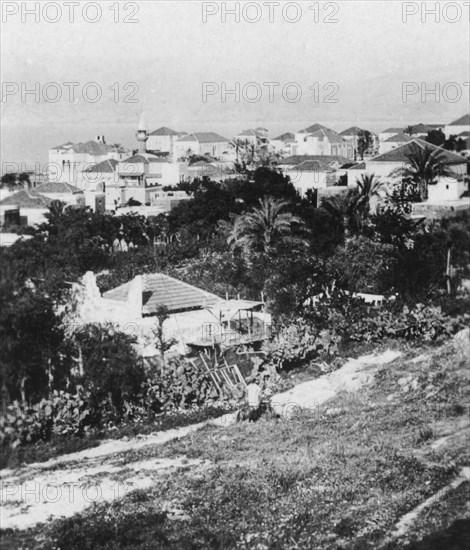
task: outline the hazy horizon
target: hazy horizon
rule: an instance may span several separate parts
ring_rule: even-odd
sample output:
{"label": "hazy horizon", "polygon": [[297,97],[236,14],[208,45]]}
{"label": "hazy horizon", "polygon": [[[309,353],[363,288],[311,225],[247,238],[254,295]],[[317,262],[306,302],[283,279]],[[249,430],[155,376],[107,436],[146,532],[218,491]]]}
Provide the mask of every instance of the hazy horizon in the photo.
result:
{"label": "hazy horizon", "polygon": [[[251,19],[259,8],[263,17],[257,22],[244,21],[241,3],[241,20],[237,23],[228,13],[226,24],[222,20],[222,3],[191,1],[167,2],[129,2],[137,8],[136,14],[120,12],[116,23],[112,2],[100,2],[102,15],[96,23],[87,22],[79,14],[71,24],[65,11],[58,23],[50,23],[41,15],[38,23],[30,15],[23,24],[20,12],[6,17],[2,24],[2,81],[31,89],[37,81],[42,92],[47,83],[56,82],[64,96],[55,103],[27,95],[22,102],[20,91],[2,101],[1,163],[25,163],[29,166],[47,162],[48,148],[66,141],[85,141],[104,134],[108,143],[119,142],[130,148],[136,145],[134,135],[140,113],[144,112],[148,131],[165,125],[180,131],[215,131],[229,138],[246,128],[259,126],[268,127],[270,137],[318,122],[340,131],[354,124],[378,132],[390,126],[418,123],[448,123],[468,112],[469,53],[467,48],[469,11],[461,1],[463,15],[457,22],[448,22],[441,18],[453,19],[453,12],[443,13],[438,24],[428,15],[423,23],[421,12],[411,15],[403,22],[402,2],[382,2],[344,1],[337,2],[279,2],[271,23],[266,2],[250,2],[256,6],[244,14]],[[202,101],[203,81],[220,88],[223,81],[230,90],[238,82],[241,87],[255,81],[264,92],[259,101],[251,103],[242,97],[237,104],[230,95],[224,104],[220,92]],[[104,96],[96,103],[87,102],[81,97],[70,103],[66,82],[78,82],[78,95],[89,82],[98,82]],[[458,83],[464,93],[457,102],[441,93],[439,103],[430,95],[421,100],[422,82],[429,88],[437,82],[442,87],[451,82]],[[303,96],[296,103],[285,100],[280,91],[288,82],[295,82]],[[414,82],[420,89],[405,102],[401,99],[403,82]],[[327,92],[321,88],[328,83],[336,83],[335,103],[326,103]],[[125,89],[127,83],[137,83],[136,103],[124,103],[123,98],[133,90],[134,84]],[[266,82],[279,83],[270,102]],[[295,17],[296,6],[301,6],[301,19],[294,23],[286,19]],[[316,102],[310,86],[319,83],[320,96]],[[408,2],[410,14],[423,3]],[[139,21],[125,24],[124,15]],[[226,2],[226,7],[233,8],[238,2]],[[326,23],[327,18],[338,19],[338,23]],[[207,21],[203,23],[204,8]]]}

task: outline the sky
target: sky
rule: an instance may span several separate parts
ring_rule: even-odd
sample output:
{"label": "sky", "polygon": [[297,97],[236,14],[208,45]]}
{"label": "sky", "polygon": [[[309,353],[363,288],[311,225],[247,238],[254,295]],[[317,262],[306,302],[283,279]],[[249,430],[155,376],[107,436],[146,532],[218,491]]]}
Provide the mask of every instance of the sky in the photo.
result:
{"label": "sky", "polygon": [[[229,138],[243,129],[260,126],[267,128],[271,138],[285,131],[296,131],[317,122],[340,131],[354,124],[376,132],[389,127],[423,122],[448,123],[469,111],[469,2],[421,2],[341,0],[334,2],[299,1],[295,2],[205,2],[191,0],[124,2],[75,2],[73,15],[68,2],[39,2],[36,13],[26,13],[34,8],[35,2],[2,1],[1,58],[2,101],[1,158],[3,172],[7,163],[26,163],[27,167],[47,162],[48,149],[65,141],[86,141],[103,134],[108,142],[135,147],[135,129],[142,112],[149,132],[163,125],[179,131],[214,131]],[[239,95],[223,93],[238,89]]]}

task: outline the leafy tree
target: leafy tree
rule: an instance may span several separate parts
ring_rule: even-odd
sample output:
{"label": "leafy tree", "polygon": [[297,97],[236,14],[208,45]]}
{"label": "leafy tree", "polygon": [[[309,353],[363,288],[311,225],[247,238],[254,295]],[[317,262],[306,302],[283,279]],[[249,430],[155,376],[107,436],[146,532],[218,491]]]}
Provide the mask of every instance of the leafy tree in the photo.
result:
{"label": "leafy tree", "polygon": [[167,339],[164,336],[164,325],[165,321],[169,319],[169,311],[167,306],[163,305],[158,305],[155,315],[157,319],[156,328],[155,326],[154,332],[156,339],[156,343],[158,351],[159,351],[162,368],[164,368],[165,364],[165,354],[176,342],[175,338]]}
{"label": "leafy tree", "polygon": [[[303,244],[298,242],[280,241],[268,255],[257,257],[255,265],[251,268],[249,273],[251,281],[256,281],[263,291],[270,312],[277,318],[283,317],[302,312],[305,300],[311,295],[318,293],[327,282],[328,275],[325,264],[325,260],[320,256],[307,253]],[[259,264],[264,261],[264,266]],[[256,279],[256,275],[261,278]]]}
{"label": "leafy tree", "polygon": [[350,237],[352,231],[357,228],[359,215],[358,208],[359,193],[355,190],[350,189],[345,193],[337,194],[323,200],[321,205],[340,225],[345,241]]}
{"label": "leafy tree", "polygon": [[356,183],[358,187],[359,193],[357,200],[357,207],[366,218],[369,214],[371,209],[371,199],[380,198],[383,196],[385,184],[378,179],[374,174],[362,174],[360,179],[356,179]]}
{"label": "leafy tree", "polygon": [[416,133],[415,128],[413,125],[409,125],[404,129],[404,133],[410,136],[412,136]]}
{"label": "leafy tree", "polygon": [[438,176],[444,176],[449,174],[449,170],[445,163],[445,155],[444,151],[437,149],[432,149],[429,147],[422,147],[418,144],[412,143],[410,153],[407,154],[408,162],[402,171],[402,176],[405,178],[409,177],[418,187],[421,201],[426,200],[428,195],[428,186],[436,182]]}
{"label": "leafy tree", "polygon": [[235,150],[236,159],[236,163],[239,164],[240,163],[240,159],[243,155],[243,152],[245,152],[248,144],[247,140],[239,139],[234,139],[232,143],[232,145]]}
{"label": "leafy tree", "polygon": [[403,214],[409,214],[412,210],[412,203],[420,202],[420,194],[418,189],[410,177],[405,177],[391,186],[391,190],[388,194],[388,202],[391,207]]}
{"label": "leafy tree", "polygon": [[11,399],[19,399],[30,402],[37,402],[52,389],[61,387],[67,374],[66,358],[62,355],[61,350],[64,337],[59,320],[54,311],[54,306],[51,299],[30,283],[22,287],[17,286],[13,280],[2,277],[0,284],[0,325],[1,385],[6,388]]}
{"label": "leafy tree", "polygon": [[451,135],[448,139],[446,139],[443,145],[443,148],[450,151],[460,152],[466,149],[466,145],[465,140],[455,135]]}
{"label": "leafy tree", "polygon": [[29,189],[31,187],[31,183],[29,175],[25,173],[13,173],[9,172],[2,175],[1,179],[0,188],[6,188],[11,191],[19,189],[23,189],[26,185]]}
{"label": "leafy tree", "polygon": [[375,294],[385,293],[392,291],[394,267],[396,260],[396,250],[395,246],[374,241],[363,236],[357,236],[347,241],[344,246],[338,248],[329,262],[329,267],[331,271],[331,277],[339,283],[340,287],[353,292],[367,292]]}
{"label": "leafy tree", "polygon": [[365,130],[361,130],[358,135],[357,146],[358,153],[362,161],[363,160],[364,154],[372,145],[373,140],[372,139],[372,135],[369,131]]}
{"label": "leafy tree", "polygon": [[228,239],[230,243],[238,245],[245,249],[246,253],[255,252],[266,252],[279,241],[293,236],[293,228],[295,224],[300,227],[304,224],[300,218],[294,215],[289,210],[290,204],[286,201],[279,200],[269,196],[259,200],[259,207],[236,218],[234,224],[232,232]]}
{"label": "leafy tree", "polygon": [[94,324],[90,326],[84,326],[78,337],[82,348],[83,358],[83,377],[81,381],[84,388],[92,396],[93,404],[96,408],[101,401],[110,397],[113,405],[118,413],[122,410],[123,402],[135,398],[139,393],[145,377],[144,369],[141,361],[134,346],[136,342],[135,337],[116,331],[112,325],[105,325],[99,326]]}
{"label": "leafy tree", "polygon": [[425,139],[427,142],[433,145],[439,146],[443,146],[446,140],[444,132],[441,131],[443,130],[438,129],[436,130],[430,130],[427,135]]}
{"label": "leafy tree", "polygon": [[391,207],[387,207],[375,215],[370,216],[367,224],[363,226],[362,231],[363,235],[377,242],[395,245],[401,247],[412,246],[414,236],[420,228],[422,222],[411,219],[404,212],[397,208]]}

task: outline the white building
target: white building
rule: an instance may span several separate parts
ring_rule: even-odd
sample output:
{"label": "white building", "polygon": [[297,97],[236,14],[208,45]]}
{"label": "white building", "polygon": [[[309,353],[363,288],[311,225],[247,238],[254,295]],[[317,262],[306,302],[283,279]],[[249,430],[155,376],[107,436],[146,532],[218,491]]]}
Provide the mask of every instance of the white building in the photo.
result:
{"label": "white building", "polygon": [[101,202],[104,196],[104,210],[114,210],[116,206],[116,201],[121,200],[121,195],[118,182],[119,180],[117,168],[118,161],[111,159],[107,159],[88,168],[83,172],[83,176],[85,184],[85,197],[86,205],[92,207],[93,210],[99,210],[101,206]]}
{"label": "white building", "polygon": [[463,194],[469,189],[468,178],[462,177],[439,177],[434,184],[428,186],[428,202],[433,203],[439,203],[447,201],[457,201],[461,199]]}
{"label": "white building", "polygon": [[383,154],[393,150],[411,141],[413,141],[413,137],[412,137],[402,132],[395,135],[385,140],[380,142],[379,147],[379,154]]}
{"label": "white building", "polygon": [[379,133],[379,141],[382,142],[387,140],[392,137],[396,135],[404,132],[404,128],[400,127],[390,127],[392,128],[388,128],[383,131]]}
{"label": "white building", "polygon": [[87,272],[79,285],[74,285],[73,292],[77,317],[73,319],[74,323],[86,324],[91,323],[113,323],[120,330],[137,336],[142,354],[147,357],[156,355],[154,330],[158,323],[156,315],[159,306],[166,306],[169,316],[163,327],[164,336],[166,340],[174,338],[177,342],[173,351],[183,354],[188,352],[192,347],[200,348],[213,346],[214,341],[224,344],[240,344],[263,340],[268,333],[272,318],[264,310],[264,302],[250,302],[243,300],[224,300],[218,296],[161,273],[139,275],[130,281],[101,295],[97,285],[95,275],[91,272]]}
{"label": "white building", "polygon": [[294,165],[284,165],[282,168],[283,173],[290,178],[292,183],[301,196],[305,196],[306,192],[310,189],[316,189],[325,188],[336,184],[336,170],[326,162],[321,160],[306,160]]}
{"label": "white building", "polygon": [[3,224],[34,226],[46,222],[45,214],[49,211],[49,206],[52,200],[43,195],[37,194],[33,191],[21,190],[5,198],[0,201],[0,223]]}
{"label": "white building", "polygon": [[282,155],[292,155],[292,148],[295,143],[295,134],[291,132],[287,132],[282,134],[271,140],[269,143],[275,153]]}
{"label": "white building", "polygon": [[342,131],[339,135],[344,139],[352,143],[354,147],[354,153],[357,158],[358,152],[358,142],[361,134],[368,132],[370,136],[371,143],[368,149],[364,153],[365,156],[370,156],[377,153],[379,146],[379,139],[378,135],[374,133],[360,128],[356,126],[354,126]]}
{"label": "white building", "polygon": [[431,144],[419,138],[413,138],[412,140],[388,152],[369,159],[365,160],[366,169],[366,173],[371,174],[373,173],[386,181],[394,181],[393,173],[398,169],[404,168],[409,162],[408,155],[413,152],[413,148],[417,146],[423,148],[440,151],[443,159],[443,162],[449,170],[453,172],[456,176],[459,179],[467,174],[467,160],[462,156]]}
{"label": "white building", "polygon": [[175,152],[174,154],[175,160],[186,158],[191,155],[205,156],[207,155],[215,159],[220,159],[228,155],[232,155],[230,141],[226,138],[214,132],[194,132],[179,138],[175,143]]}
{"label": "white building", "polygon": [[360,177],[367,174],[366,164],[365,162],[361,162],[350,167],[346,169],[348,186],[356,186],[356,182],[362,178]]}
{"label": "white building", "polygon": [[175,186],[188,176],[187,163],[171,163],[168,159],[160,157],[147,153],[140,153],[118,163],[117,172],[118,179],[117,184],[107,184],[108,195],[112,201],[117,200],[120,205],[124,205],[131,199],[139,202],[143,205],[147,204],[152,205],[158,197],[164,186]]}
{"label": "white building", "polygon": [[260,147],[267,146],[269,141],[268,138],[268,131],[266,128],[258,127],[259,128],[245,130],[234,136],[234,140],[246,143],[256,147]]}
{"label": "white building", "polygon": [[69,183],[85,191],[94,191],[93,182],[89,181],[84,173],[91,167],[106,160],[113,160],[120,161],[130,156],[131,151],[119,145],[107,145],[103,136],[97,136],[96,141],[91,140],[84,143],[76,143],[68,142],[62,145],[54,147],[49,150],[49,166],[48,175],[50,181]]}
{"label": "white building", "polygon": [[292,147],[293,154],[298,155],[340,156],[350,159],[354,158],[354,145],[350,142],[344,139],[338,134],[331,130],[322,128],[313,132],[309,132],[308,129],[302,131],[295,134],[295,142]]}
{"label": "white building", "polygon": [[187,134],[187,132],[179,132],[166,127],[161,127],[148,134],[147,151],[152,152],[166,153],[170,156],[174,155],[176,141],[180,138]]}
{"label": "white building", "polygon": [[42,184],[33,189],[34,193],[46,197],[52,201],[54,200],[58,200],[67,205],[72,205],[85,206],[85,195],[82,190],[70,184],[62,182],[53,182],[49,181]]}

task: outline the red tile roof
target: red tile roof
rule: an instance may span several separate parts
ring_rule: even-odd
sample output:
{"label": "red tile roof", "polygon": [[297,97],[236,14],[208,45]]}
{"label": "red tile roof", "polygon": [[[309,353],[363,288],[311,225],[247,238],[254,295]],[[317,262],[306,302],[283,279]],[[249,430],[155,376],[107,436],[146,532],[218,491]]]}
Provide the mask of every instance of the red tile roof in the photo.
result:
{"label": "red tile roof", "polygon": [[449,126],[461,126],[466,125],[470,126],[470,114],[467,114],[449,124]]}
{"label": "red tile roof", "polygon": [[182,137],[177,141],[197,141],[201,143],[216,143],[229,142],[230,140],[214,132],[194,132],[196,133],[191,133]]}
{"label": "red tile roof", "polygon": [[409,161],[408,156],[412,151],[412,144],[416,144],[423,148],[428,148],[434,150],[438,150],[442,152],[443,162],[446,164],[464,164],[468,161],[460,155],[446,150],[440,147],[436,146],[418,138],[415,138],[410,141],[386,153],[377,156],[370,159],[368,162],[398,162],[405,163]]}
{"label": "red tile roof", "polygon": [[155,130],[148,135],[153,136],[178,136],[182,134],[167,127],[162,127]]}
{"label": "red tile roof", "polygon": [[107,159],[86,169],[84,172],[91,173],[100,173],[98,174],[107,173],[114,173],[116,169],[116,165],[118,164],[118,161],[114,159]]}
{"label": "red tile roof", "polygon": [[444,126],[445,125],[433,124],[428,124],[418,123],[420,124],[412,125],[415,133],[422,133],[431,131],[439,128],[443,128]]}
{"label": "red tile roof", "polygon": [[157,156],[146,153],[147,154],[136,154],[127,159],[120,161],[123,164],[137,164],[144,163],[142,164],[157,163],[167,163],[169,162],[167,157]]}
{"label": "red tile roof", "polygon": [[364,162],[362,162],[350,167],[349,170],[365,170],[366,168],[366,166]]}
{"label": "red tile roof", "polygon": [[364,130],[356,126],[354,126],[342,131],[339,135],[344,136],[356,136],[360,134],[358,133],[364,132]]}
{"label": "red tile roof", "polygon": [[291,141],[295,139],[295,135],[294,134],[290,132],[287,132],[275,138],[274,139],[273,141]]}
{"label": "red tile roof", "polygon": [[43,194],[41,193],[68,194],[76,194],[83,193],[83,191],[77,187],[65,182],[46,182],[34,188],[34,193]]}
{"label": "red tile roof", "polygon": [[294,169],[300,172],[333,172],[335,171],[329,163],[323,161],[317,160],[307,160],[295,165],[291,166],[290,169]]}
{"label": "red tile roof", "polygon": [[57,150],[71,150],[78,154],[87,154],[95,156],[99,156],[107,154],[111,152],[120,152],[124,153],[129,151],[127,149],[121,146],[115,147],[117,146],[96,142],[91,140],[84,143],[78,143],[74,144],[70,142],[68,142],[62,145],[51,148]]}
{"label": "red tile roof", "polygon": [[402,132],[397,134],[396,134],[385,140],[385,142],[392,142],[405,143],[411,141],[413,141],[414,138]]}
{"label": "red tile roof", "polygon": [[330,143],[347,143],[340,135],[335,132],[331,130],[325,129],[320,129],[320,130],[310,133],[310,136],[318,137],[320,138],[324,138],[326,137]]}
{"label": "red tile roof", "polygon": [[351,160],[341,156],[331,155],[293,155],[280,160],[278,162],[279,165],[297,165],[305,161],[319,161],[324,162],[330,165],[337,163],[341,166],[351,162]]}
{"label": "red tile roof", "polygon": [[397,134],[403,132],[404,128],[400,128],[392,127],[393,128],[388,128],[386,129],[382,132],[380,133],[392,133]]}
{"label": "red tile roof", "polygon": [[40,194],[36,195],[33,191],[22,190],[0,201],[0,205],[3,206],[9,205],[16,206],[20,208],[30,208],[45,209],[51,204],[52,200]]}
{"label": "red tile roof", "polygon": [[316,123],[302,130],[299,131],[301,132],[308,133],[312,133],[322,129],[325,130],[330,130],[330,129],[318,123]]}
{"label": "red tile roof", "polygon": [[[153,274],[143,275],[143,314],[154,314],[160,305],[166,306],[170,312],[198,309],[206,307],[212,306],[221,301],[220,297],[164,274],[157,273]],[[118,287],[103,294],[104,298],[124,301],[127,300],[130,283],[126,283]]]}

